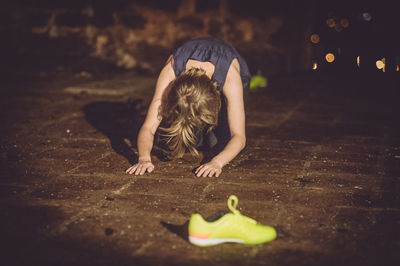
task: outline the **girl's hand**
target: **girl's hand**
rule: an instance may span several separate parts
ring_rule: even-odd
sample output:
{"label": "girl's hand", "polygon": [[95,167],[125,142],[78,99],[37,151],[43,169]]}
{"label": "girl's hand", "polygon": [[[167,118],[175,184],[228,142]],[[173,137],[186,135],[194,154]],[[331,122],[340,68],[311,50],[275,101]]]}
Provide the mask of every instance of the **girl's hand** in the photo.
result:
{"label": "girl's hand", "polygon": [[209,162],[200,166],[200,167],[196,169],[195,173],[197,177],[211,177],[215,175],[217,177],[221,174],[222,170],[222,166],[219,163],[212,161],[210,162]]}
{"label": "girl's hand", "polygon": [[146,171],[149,173],[151,173],[154,169],[154,165],[148,160],[139,160],[138,163],[137,163],[130,167],[126,170],[126,173],[131,174],[139,175],[143,175]]}

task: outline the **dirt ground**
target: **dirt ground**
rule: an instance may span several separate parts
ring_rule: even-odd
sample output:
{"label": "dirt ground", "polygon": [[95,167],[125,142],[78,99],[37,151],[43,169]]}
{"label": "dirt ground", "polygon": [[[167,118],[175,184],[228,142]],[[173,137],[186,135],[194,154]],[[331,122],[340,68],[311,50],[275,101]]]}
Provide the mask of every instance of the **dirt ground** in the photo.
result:
{"label": "dirt ground", "polygon": [[[304,74],[270,77],[268,87],[248,95],[246,104],[247,126],[247,148],[225,168],[220,178],[196,178],[192,171],[200,162],[189,158],[166,162],[155,149],[153,158],[156,168],[152,174],[140,176],[127,175],[124,171],[136,160],[135,145],[137,132],[153,91],[155,77],[126,73],[116,73],[98,76],[39,73],[35,76],[19,78],[3,83],[1,91],[0,245],[2,265],[299,265],[400,265],[400,231],[399,183],[400,173],[400,142],[398,98],[398,79],[389,75],[331,77],[324,75]],[[227,210],[226,201],[230,194],[238,195],[240,211],[245,215],[277,229],[278,238],[270,243],[252,246],[225,244],[204,248],[193,246],[187,240],[187,223],[192,212],[208,216],[219,210]]]}

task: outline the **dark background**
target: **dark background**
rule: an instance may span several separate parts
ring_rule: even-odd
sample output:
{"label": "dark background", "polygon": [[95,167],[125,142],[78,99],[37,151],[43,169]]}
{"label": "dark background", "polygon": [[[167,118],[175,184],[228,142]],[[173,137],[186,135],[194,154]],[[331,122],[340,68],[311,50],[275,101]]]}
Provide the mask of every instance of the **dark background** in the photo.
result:
{"label": "dark background", "polygon": [[[275,1],[239,0],[223,1],[193,1],[195,8],[194,12],[186,15],[179,12],[185,1],[135,0],[96,1],[92,0],[62,0],[58,1],[42,0],[38,1],[18,0],[4,2],[1,9],[2,71],[8,77],[41,71],[50,72],[62,71],[77,72],[86,71],[92,74],[128,70],[157,73],[171,50],[186,40],[201,35],[212,35],[226,40],[232,43],[246,59],[253,73],[260,71],[267,74],[294,73],[310,71],[314,62],[318,63],[317,71],[336,72],[383,72],[376,68],[375,61],[386,58],[386,72],[394,72],[399,64],[399,42],[396,35],[399,25],[398,12],[391,1],[297,1],[291,0]],[[143,13],[143,8],[152,10],[159,16],[165,14],[176,27],[168,33],[168,25],[164,23],[156,26],[170,40],[168,44],[159,45],[146,40],[160,37],[159,33],[146,32],[146,25],[155,18]],[[92,54],[96,44],[89,40],[86,29],[89,24],[95,30],[93,38],[106,32],[108,36],[107,49],[103,54]],[[117,47],[139,62],[129,66],[118,64]],[[244,40],[243,33],[247,31],[238,32],[236,23],[243,20],[250,21],[249,31],[253,31],[250,39]],[[140,42],[125,44],[121,40],[127,37],[123,34],[131,30],[141,38]],[[333,18],[340,29],[336,30],[327,26],[326,22],[327,18]],[[325,55],[328,51],[335,53],[335,60],[332,64],[325,61]],[[320,37],[320,42],[316,44],[311,43],[310,36],[316,32]],[[349,21],[348,28],[340,27],[340,21],[343,17]],[[272,26],[271,19],[280,18],[282,23]],[[357,56],[361,56],[362,65],[358,68],[355,62]],[[221,19],[221,10],[227,10],[228,14]],[[119,33],[110,35],[117,27]]]}

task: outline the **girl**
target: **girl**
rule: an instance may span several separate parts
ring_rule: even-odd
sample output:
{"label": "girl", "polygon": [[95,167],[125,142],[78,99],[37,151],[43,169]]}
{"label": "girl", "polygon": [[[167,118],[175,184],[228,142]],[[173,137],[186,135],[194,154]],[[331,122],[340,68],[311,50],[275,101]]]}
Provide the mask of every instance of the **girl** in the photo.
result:
{"label": "girl", "polygon": [[[157,80],[155,92],[144,123],[139,132],[137,141],[139,157],[138,162],[125,171],[130,174],[141,175],[147,172],[151,173],[154,169],[150,156],[156,131],[160,127],[170,148],[173,157],[182,157],[187,150],[194,156],[198,156],[201,149],[211,155],[211,159],[196,169],[195,173],[197,177],[217,177],[222,173],[222,168],[232,160],[245,146],[246,139],[245,132],[245,118],[243,88],[247,88],[251,77],[246,63],[232,46],[221,40],[210,37],[203,37],[189,41],[173,51]],[[165,126],[159,126],[162,120]]]}

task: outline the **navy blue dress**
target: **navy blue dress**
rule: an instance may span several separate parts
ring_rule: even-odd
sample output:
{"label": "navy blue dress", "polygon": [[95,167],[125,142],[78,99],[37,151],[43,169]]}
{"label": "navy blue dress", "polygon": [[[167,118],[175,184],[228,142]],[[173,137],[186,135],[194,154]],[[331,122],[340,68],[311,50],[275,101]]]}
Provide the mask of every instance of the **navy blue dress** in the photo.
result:
{"label": "navy blue dress", "polygon": [[[246,62],[232,46],[222,40],[211,37],[202,37],[187,42],[172,52],[174,59],[174,70],[176,77],[185,70],[188,60],[191,59],[203,62],[211,62],[215,67],[212,80],[218,84],[218,90],[222,91],[230,65],[235,58],[238,60],[240,67],[240,74],[244,90],[249,87],[251,76]],[[218,123],[217,127],[209,134],[205,135],[204,132],[198,134],[197,148],[214,149],[218,152],[225,147],[225,146],[230,139],[230,133],[227,116],[227,109],[225,97],[221,97],[221,110],[219,114]]]}
{"label": "navy blue dress", "polygon": [[218,88],[222,91],[229,68],[233,60],[237,57],[240,67],[240,73],[244,89],[249,86],[251,76],[246,62],[232,46],[222,40],[210,37],[202,37],[187,42],[173,51],[174,61],[174,67],[175,75],[177,76],[186,69],[187,60],[191,59],[203,62],[211,62],[215,67],[215,71],[212,77],[213,81],[217,82]]}

